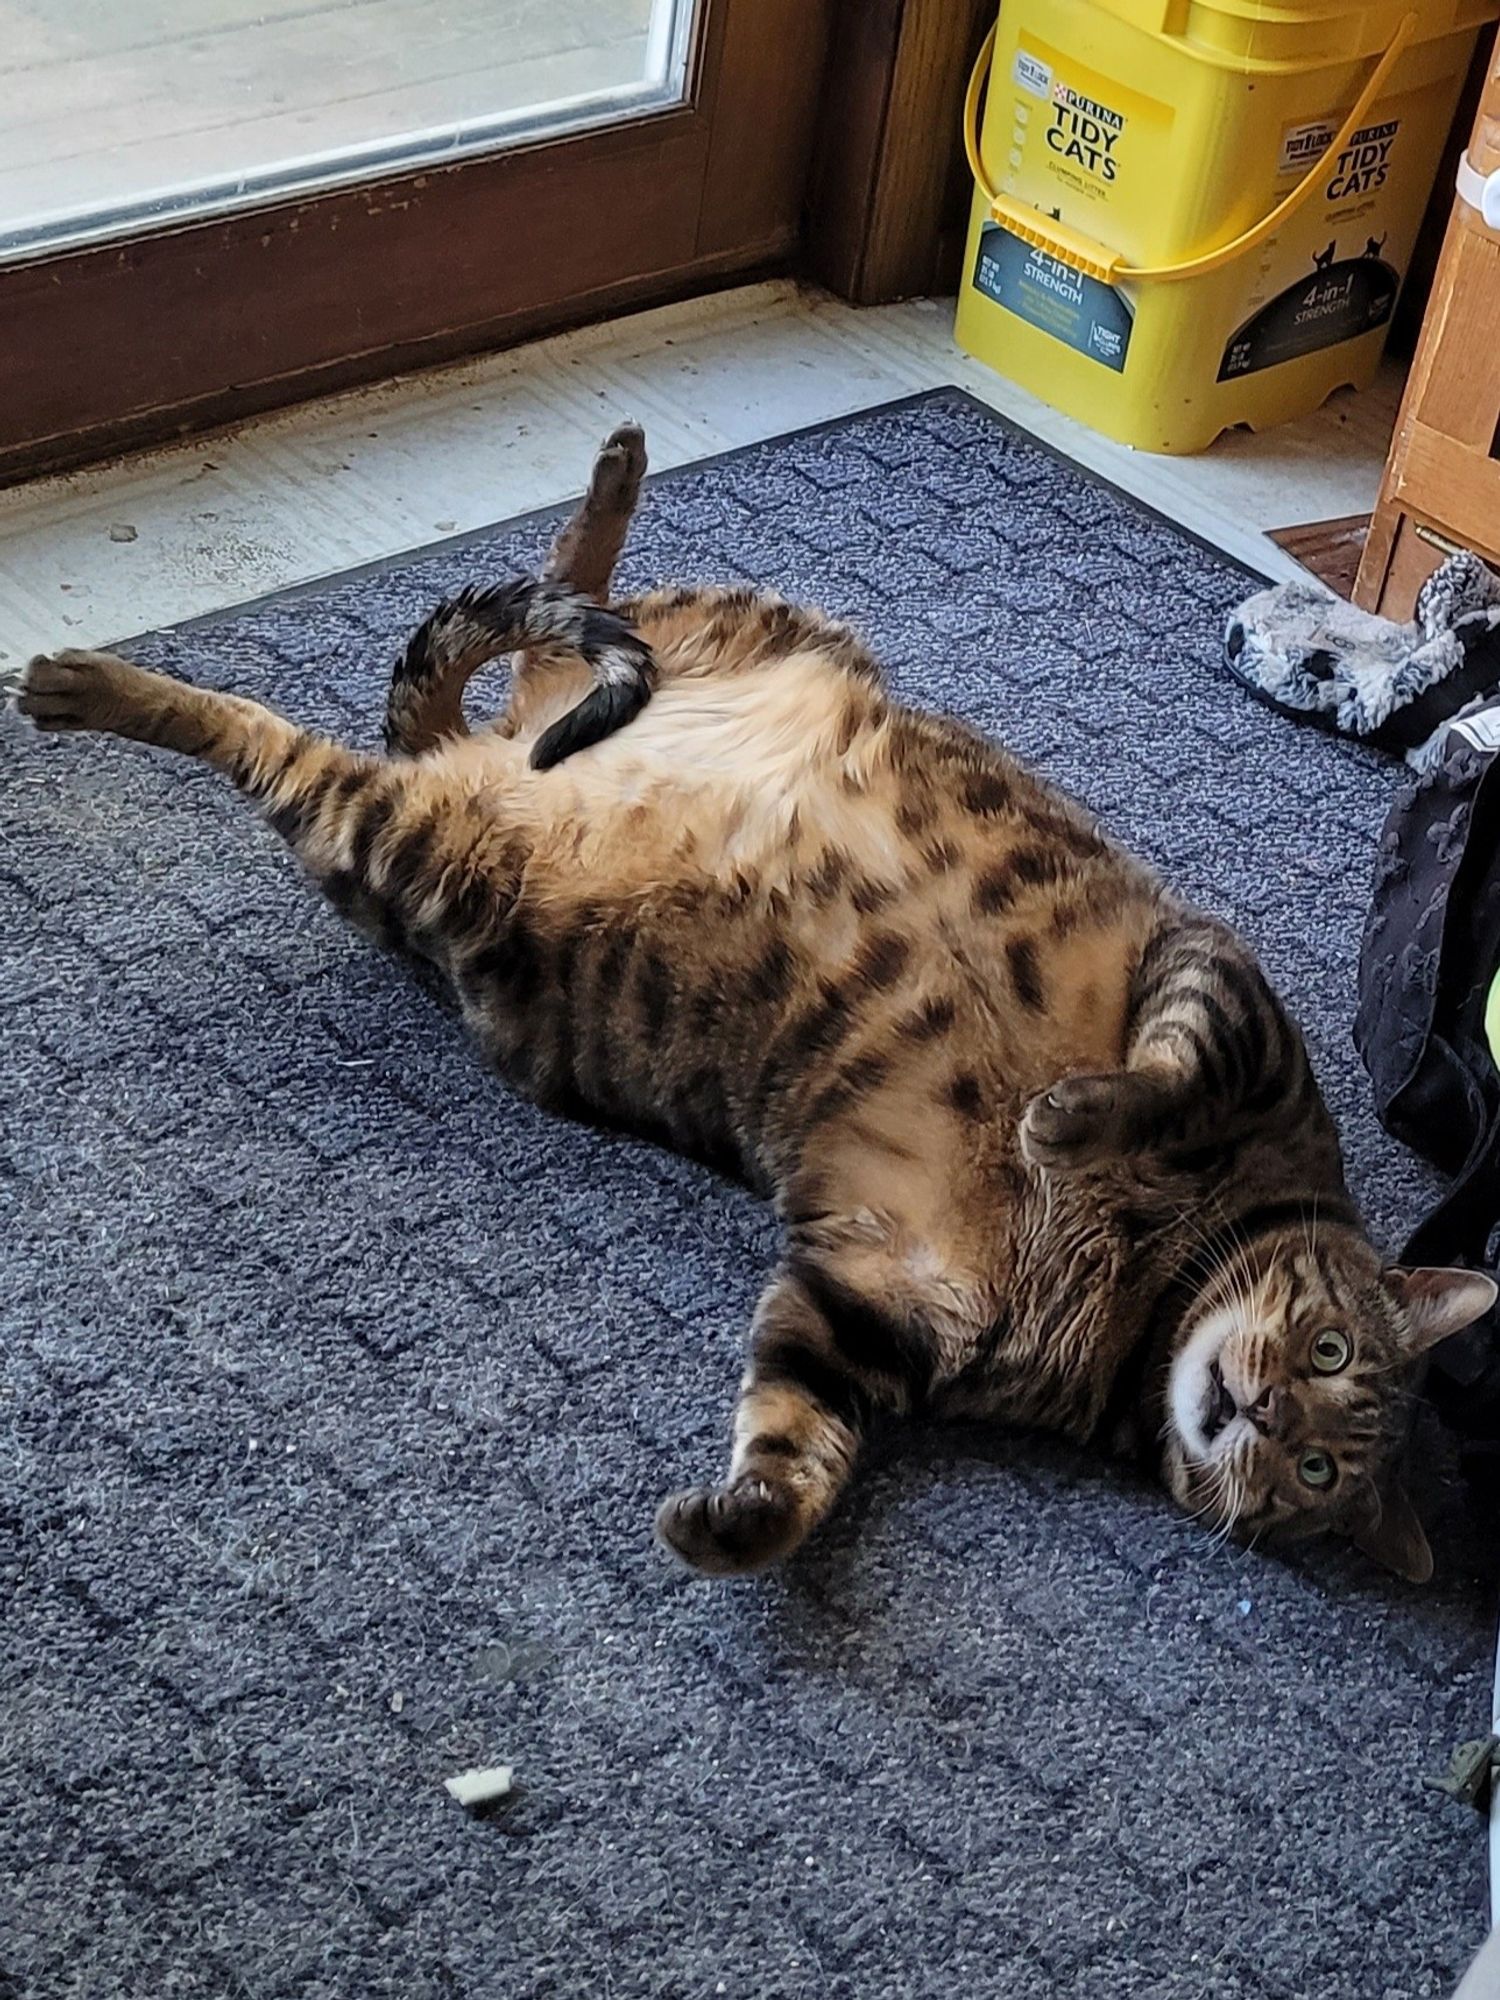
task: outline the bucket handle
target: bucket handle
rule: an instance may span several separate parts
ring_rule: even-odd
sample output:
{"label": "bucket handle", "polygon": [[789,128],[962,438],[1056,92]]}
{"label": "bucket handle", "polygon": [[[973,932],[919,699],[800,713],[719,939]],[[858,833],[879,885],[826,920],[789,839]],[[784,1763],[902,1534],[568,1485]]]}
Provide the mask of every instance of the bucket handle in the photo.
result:
{"label": "bucket handle", "polygon": [[1323,160],[1343,150],[1377,98],[1417,26],[1417,13],[1408,11],[1398,23],[1390,44],[1328,148],[1298,185],[1261,220],[1223,244],[1180,262],[1154,266],[1131,266],[1118,253],[1086,233],[1044,215],[1032,205],[998,192],[990,183],[980,151],[979,102],[993,57],[999,19],[987,34],[971,73],[964,105],[964,136],[969,163],[978,189],[987,201],[991,218],[1030,245],[1056,260],[1105,283],[1144,280],[1179,280],[1218,270],[1263,241],[1304,204],[1320,177]]}

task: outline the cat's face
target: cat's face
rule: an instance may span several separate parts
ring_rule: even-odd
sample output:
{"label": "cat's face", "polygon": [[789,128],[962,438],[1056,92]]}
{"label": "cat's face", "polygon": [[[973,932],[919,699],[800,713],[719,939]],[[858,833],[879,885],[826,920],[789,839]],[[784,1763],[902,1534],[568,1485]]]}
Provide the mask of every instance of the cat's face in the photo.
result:
{"label": "cat's face", "polygon": [[1387,1462],[1398,1431],[1410,1364],[1425,1348],[1477,1319],[1494,1303],[1497,1288],[1488,1277],[1462,1271],[1384,1269],[1368,1246],[1346,1232],[1327,1240],[1278,1241],[1255,1256],[1237,1259],[1208,1285],[1186,1320],[1168,1376],[1165,1473],[1174,1497],[1209,1526],[1248,1541],[1337,1531],[1410,1580],[1425,1581],[1433,1567],[1425,1536]]}

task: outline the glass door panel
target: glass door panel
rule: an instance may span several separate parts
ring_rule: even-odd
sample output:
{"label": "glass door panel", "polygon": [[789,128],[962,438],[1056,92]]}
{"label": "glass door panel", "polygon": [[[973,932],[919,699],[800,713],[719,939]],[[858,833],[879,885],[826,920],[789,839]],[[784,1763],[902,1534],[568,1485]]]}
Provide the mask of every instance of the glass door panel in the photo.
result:
{"label": "glass door panel", "polygon": [[447,162],[668,107],[685,97],[695,0],[278,0],[0,0],[0,259],[14,260],[360,180]]}

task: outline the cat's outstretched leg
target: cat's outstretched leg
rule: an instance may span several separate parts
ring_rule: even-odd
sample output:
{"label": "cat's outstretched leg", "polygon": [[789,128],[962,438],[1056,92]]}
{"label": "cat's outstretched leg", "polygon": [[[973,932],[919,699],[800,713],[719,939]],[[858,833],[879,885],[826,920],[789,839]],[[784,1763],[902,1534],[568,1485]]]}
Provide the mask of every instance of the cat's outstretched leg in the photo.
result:
{"label": "cat's outstretched leg", "polygon": [[1111,1157],[1152,1152],[1182,1167],[1218,1150],[1283,1106],[1304,1114],[1316,1093],[1304,1045],[1249,953],[1227,927],[1196,916],[1161,928],[1148,943],[1131,984],[1124,1067],[1115,1072],[1066,1076],[1032,1100],[1021,1122],[1021,1146],[1032,1163],[1048,1167],[1078,1167]]}
{"label": "cat's outstretched leg", "polygon": [[254,802],[338,908],[386,942],[410,944],[452,970],[492,941],[509,915],[525,856],[521,831],[479,811],[428,772],[355,752],[296,726],[254,700],[197,688],[105,653],[69,651],[33,660],[23,673],[16,705],[42,731],[103,731],[198,758],[220,770]]}
{"label": "cat's outstretched leg", "polygon": [[[638,425],[625,424],[611,434],[596,457],[588,489],[573,516],[555,540],[542,571],[543,583],[603,605],[633,513],[646,466],[644,436]],[[387,705],[385,740],[392,754],[418,757],[442,741],[469,734],[462,706],[465,687],[478,669],[497,655],[493,635],[478,628],[435,631],[429,619],[413,639],[394,672]],[[574,654],[561,661],[522,656],[517,663],[518,692],[527,681],[566,672],[576,683],[577,699],[587,693],[591,675]],[[511,716],[502,728],[514,735],[519,714],[513,700]]]}
{"label": "cat's outstretched leg", "polygon": [[657,1532],[685,1561],[710,1574],[752,1571],[790,1553],[829,1512],[850,1475],[865,1430],[876,1411],[905,1412],[923,1403],[933,1379],[937,1353],[907,1272],[860,1227],[839,1246],[814,1247],[794,1232],[788,1257],[761,1297],[753,1325],[750,1360],[734,1418],[731,1463],[723,1486],[688,1490],[666,1499],[657,1515]]}
{"label": "cat's outstretched leg", "polygon": [[350,770],[373,771],[378,763],[304,731],[256,701],[196,687],[108,653],[72,649],[33,659],[22,673],[16,706],[41,732],[104,732],[202,759],[220,769],[259,803],[275,802],[290,812],[316,773],[331,779]]}
{"label": "cat's outstretched leg", "polygon": [[710,1575],[754,1571],[790,1553],[829,1511],[850,1474],[871,1405],[860,1380],[841,1355],[833,1328],[803,1283],[789,1271],[781,1271],[763,1294],[753,1326],[751,1358],[735,1413],[730,1467],[722,1487],[689,1489],[669,1497],[657,1511],[659,1537],[690,1565]]}

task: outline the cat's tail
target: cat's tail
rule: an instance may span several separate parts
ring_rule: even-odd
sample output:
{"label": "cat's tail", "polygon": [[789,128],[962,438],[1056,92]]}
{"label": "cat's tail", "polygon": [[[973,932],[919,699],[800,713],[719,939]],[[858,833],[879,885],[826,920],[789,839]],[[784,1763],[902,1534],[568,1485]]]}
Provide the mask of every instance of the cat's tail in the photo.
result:
{"label": "cat's tail", "polygon": [[465,735],[461,694],[473,672],[507,652],[577,658],[588,667],[594,684],[582,700],[540,734],[529,755],[532,766],[541,771],[616,732],[637,714],[653,692],[657,672],[652,651],[622,616],[552,583],[526,577],[500,587],[468,588],[439,606],[415,632],[393,671],[384,736],[392,754],[418,755],[443,737]]}

